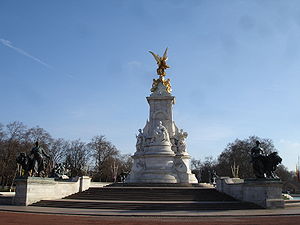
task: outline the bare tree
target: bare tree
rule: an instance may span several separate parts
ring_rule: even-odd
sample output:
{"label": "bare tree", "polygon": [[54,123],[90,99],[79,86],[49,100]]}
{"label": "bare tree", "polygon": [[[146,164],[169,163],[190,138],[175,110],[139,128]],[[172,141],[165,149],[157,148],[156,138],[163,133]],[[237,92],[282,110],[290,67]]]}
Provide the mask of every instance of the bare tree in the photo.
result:
{"label": "bare tree", "polygon": [[101,135],[99,136],[95,136],[88,145],[95,163],[94,180],[98,180],[105,179],[105,180],[109,179],[111,171],[108,171],[108,168],[111,168],[113,161],[114,163],[113,158],[115,158],[119,153],[119,152],[114,145],[110,142],[106,140],[105,136]]}
{"label": "bare tree", "polygon": [[113,182],[116,182],[117,180],[117,179],[119,168],[120,163],[116,162],[117,160],[117,159],[112,157],[112,162],[110,166],[111,167],[111,171]]}
{"label": "bare tree", "polygon": [[5,137],[6,133],[5,135],[4,125],[0,123],[0,144],[5,138]]}
{"label": "bare tree", "polygon": [[85,171],[87,166],[88,158],[88,153],[86,144],[78,139],[73,141],[69,143],[65,153],[65,163],[66,167],[70,170],[70,174],[72,177],[85,175],[86,171]]}
{"label": "bare tree", "polygon": [[119,166],[120,173],[126,173],[128,174],[131,170],[133,164],[133,160],[130,154],[123,154],[125,155],[120,155],[119,160],[120,158],[120,168]]}
{"label": "bare tree", "polygon": [[26,126],[22,123],[18,121],[7,124],[4,131],[3,127],[2,125],[1,133],[0,154],[0,179],[1,177],[0,183],[2,184],[2,188],[3,187],[7,185],[10,185],[15,175],[17,166],[15,160],[17,155],[23,148],[24,138],[26,130]]}
{"label": "bare tree", "polygon": [[294,177],[294,173],[290,171],[287,170],[289,169],[285,166],[281,164],[280,166],[279,164],[275,172],[282,181],[289,181],[293,180],[295,176]]}
{"label": "bare tree", "polygon": [[69,146],[69,144],[68,142],[61,138],[57,139],[52,139],[52,141],[50,142],[48,147],[49,153],[51,157],[53,165],[59,164],[64,162],[66,153]]}
{"label": "bare tree", "polygon": [[200,160],[193,158],[191,160],[191,170],[200,170],[202,166],[201,160]]}
{"label": "bare tree", "polygon": [[27,130],[26,135],[26,142],[31,144],[37,141],[38,141],[40,146],[41,146],[47,151],[49,150],[49,146],[53,140],[53,139],[49,133],[45,130],[44,129],[39,127],[40,126],[36,126],[36,127],[31,128]]}
{"label": "bare tree", "polygon": [[203,166],[201,162],[202,161],[194,158],[192,158],[191,161],[191,170],[194,175],[195,173],[196,179],[197,177],[198,182],[201,182],[202,178],[201,180],[201,173],[203,168],[202,168]]}

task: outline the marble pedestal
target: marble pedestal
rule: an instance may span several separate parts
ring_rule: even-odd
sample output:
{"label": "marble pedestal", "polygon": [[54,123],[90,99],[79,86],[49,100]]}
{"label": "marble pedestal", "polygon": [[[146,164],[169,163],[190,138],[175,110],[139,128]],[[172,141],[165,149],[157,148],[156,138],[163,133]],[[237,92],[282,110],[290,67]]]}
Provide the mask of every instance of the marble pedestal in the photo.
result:
{"label": "marble pedestal", "polygon": [[251,179],[245,180],[237,178],[222,177],[217,180],[217,190],[225,193],[239,200],[247,202],[251,202],[256,204],[264,208],[284,208],[284,201],[282,197],[282,182],[279,180],[257,179]]}
{"label": "marble pedestal", "polygon": [[134,162],[131,173],[129,177],[125,182],[132,183],[178,183],[178,177],[176,171],[174,167],[174,160],[175,154],[171,149],[170,145],[152,145],[148,147],[148,151],[142,153],[138,152],[133,156]]}
{"label": "marble pedestal", "polygon": [[144,128],[137,137],[136,151],[132,158],[133,158],[133,166],[131,171],[125,182],[128,183],[177,183],[181,184],[192,183],[197,183],[197,180],[190,170],[190,157],[186,150],[185,139],[187,137],[187,133],[179,130],[173,120],[172,107],[175,102],[175,97],[167,93],[163,85],[159,83],[157,90],[151,94],[152,95],[146,98],[150,107],[149,117]]}

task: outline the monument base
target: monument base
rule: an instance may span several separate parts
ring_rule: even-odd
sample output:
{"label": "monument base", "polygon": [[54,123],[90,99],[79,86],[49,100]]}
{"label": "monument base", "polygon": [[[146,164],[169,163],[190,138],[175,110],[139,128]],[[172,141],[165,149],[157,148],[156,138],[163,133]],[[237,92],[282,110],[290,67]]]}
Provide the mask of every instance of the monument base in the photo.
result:
{"label": "monument base", "polygon": [[198,183],[198,182],[194,174],[192,174],[189,168],[189,162],[190,158],[187,154],[185,155],[176,155],[171,152],[168,154],[146,154],[140,155],[138,154],[133,156],[134,162],[131,173],[127,178],[125,182],[128,183],[166,183],[173,184],[178,183],[185,184]]}
{"label": "monument base", "polygon": [[247,202],[251,202],[264,208],[284,208],[284,201],[282,197],[282,183],[280,180],[264,179],[251,179],[245,180],[237,178],[222,177],[217,179],[217,183],[216,187],[218,191],[223,192],[239,200]]}
{"label": "monument base", "polygon": [[135,155],[133,156],[134,162],[130,176],[126,179],[126,183],[178,183],[178,177],[173,167],[174,153],[169,152],[168,154],[153,154]]}

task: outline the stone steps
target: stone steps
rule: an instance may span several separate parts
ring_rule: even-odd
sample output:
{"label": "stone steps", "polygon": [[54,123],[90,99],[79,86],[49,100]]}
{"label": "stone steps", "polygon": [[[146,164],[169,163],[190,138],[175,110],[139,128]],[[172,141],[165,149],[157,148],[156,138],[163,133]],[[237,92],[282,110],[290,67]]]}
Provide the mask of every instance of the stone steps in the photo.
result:
{"label": "stone steps", "polygon": [[216,210],[249,209],[260,208],[253,204],[238,201],[227,195],[219,192],[213,188],[190,187],[186,188],[182,187],[163,187],[104,187],[102,188],[90,188],[89,190],[69,196],[67,198],[59,200],[44,200],[34,204],[34,206],[45,207],[68,208],[102,209],[119,210]]}
{"label": "stone steps", "polygon": [[75,194],[66,198],[71,199],[82,199],[105,200],[112,200],[135,201],[153,201],[157,200],[178,201],[231,201],[235,199],[225,194],[221,193],[217,191],[213,188],[163,188],[145,187],[141,188],[133,187],[118,187],[120,188],[112,187],[105,187],[103,188],[91,188],[84,192]]}
{"label": "stone steps", "polygon": [[218,201],[203,202],[199,201],[193,202],[187,202],[183,201],[179,202],[159,202],[155,201],[151,202],[131,201],[86,201],[74,200],[70,201],[56,200],[45,200],[38,203],[35,203],[34,206],[44,207],[67,208],[74,208],[97,209],[102,209],[125,210],[166,210],[170,211],[175,210],[224,210],[247,209],[255,209],[259,208],[256,205],[234,201],[216,202]]}

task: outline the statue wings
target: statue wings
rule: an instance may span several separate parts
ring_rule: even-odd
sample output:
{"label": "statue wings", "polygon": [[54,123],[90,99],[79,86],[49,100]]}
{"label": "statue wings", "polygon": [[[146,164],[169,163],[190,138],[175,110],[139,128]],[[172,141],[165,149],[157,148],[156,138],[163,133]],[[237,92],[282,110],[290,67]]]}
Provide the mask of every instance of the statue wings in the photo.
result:
{"label": "statue wings", "polygon": [[163,60],[167,61],[166,60],[168,59],[167,54],[168,49],[167,47],[163,55]]}
{"label": "statue wings", "polygon": [[168,49],[167,47],[164,53],[162,58],[161,56],[160,58],[160,56],[156,54],[151,51],[149,51],[153,56],[157,62],[157,64],[159,64],[163,61],[166,61],[168,59],[167,54]]}

